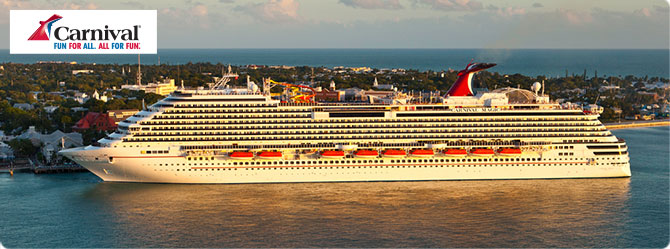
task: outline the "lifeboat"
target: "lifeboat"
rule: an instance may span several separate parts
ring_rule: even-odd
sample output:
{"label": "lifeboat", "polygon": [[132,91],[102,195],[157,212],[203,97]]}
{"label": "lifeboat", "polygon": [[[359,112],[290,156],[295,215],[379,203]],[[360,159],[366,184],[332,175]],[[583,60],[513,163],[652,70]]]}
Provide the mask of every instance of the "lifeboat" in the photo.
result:
{"label": "lifeboat", "polygon": [[327,150],[320,153],[323,158],[341,158],[345,156],[345,155],[344,151],[336,150]]}
{"label": "lifeboat", "polygon": [[427,157],[434,156],[434,152],[433,150],[423,149],[414,149],[416,150],[412,150],[410,154],[412,155],[410,156],[421,157]]}
{"label": "lifeboat", "polygon": [[467,154],[467,150],[463,149],[455,149],[451,148],[453,149],[446,149],[444,152],[445,155],[448,156],[466,156]]}
{"label": "lifeboat", "polygon": [[521,150],[518,148],[501,148],[500,150],[499,148],[498,154],[502,156],[518,156],[521,154]]}
{"label": "lifeboat", "polygon": [[363,157],[370,158],[377,157],[379,153],[375,150],[359,150],[354,153],[354,155],[357,157]]}
{"label": "lifeboat", "polygon": [[229,156],[230,158],[240,160],[248,160],[253,159],[254,155],[252,152],[233,152],[229,154]]}
{"label": "lifeboat", "polygon": [[385,157],[402,157],[406,156],[406,152],[403,150],[386,150],[381,154]]}
{"label": "lifeboat", "polygon": [[483,149],[479,148],[481,149],[475,149],[471,150],[471,154],[474,156],[491,156],[495,154],[494,150],[492,149]]}
{"label": "lifeboat", "polygon": [[262,159],[266,159],[275,160],[282,159],[282,155],[283,156],[281,152],[273,151],[266,151],[258,153],[258,157]]}

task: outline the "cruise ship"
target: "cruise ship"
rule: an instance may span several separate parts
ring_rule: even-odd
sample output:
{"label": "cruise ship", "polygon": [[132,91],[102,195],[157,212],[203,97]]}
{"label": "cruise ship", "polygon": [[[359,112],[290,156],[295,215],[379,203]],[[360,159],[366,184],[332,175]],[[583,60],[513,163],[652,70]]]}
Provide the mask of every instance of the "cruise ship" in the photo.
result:
{"label": "cruise ship", "polygon": [[86,168],[106,182],[193,183],[270,183],[295,182],[404,181],[499,179],[531,179],[627,177],[631,175],[626,143],[612,134],[598,119],[599,115],[574,106],[563,106],[550,100],[540,89],[542,85],[536,82],[530,90],[510,88],[473,92],[472,79],[475,73],[496,65],[485,63],[471,63],[458,74],[458,79],[444,96],[419,97],[396,92],[389,97],[366,101],[314,101],[313,89],[286,83],[276,83],[292,88],[301,87],[306,93],[288,98],[274,96],[269,92],[270,79],[264,80],[263,89],[252,83],[243,88],[233,88],[227,85],[232,74],[224,75],[218,83],[208,88],[186,89],[182,86],[170,95],[120,123],[117,130],[94,145],[64,150],[60,153]]}

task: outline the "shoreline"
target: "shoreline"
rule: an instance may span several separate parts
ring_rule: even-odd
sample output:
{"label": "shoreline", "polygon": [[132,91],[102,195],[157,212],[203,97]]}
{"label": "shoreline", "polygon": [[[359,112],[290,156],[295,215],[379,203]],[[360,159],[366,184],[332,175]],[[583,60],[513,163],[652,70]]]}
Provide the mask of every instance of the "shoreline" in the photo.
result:
{"label": "shoreline", "polygon": [[618,123],[606,123],[604,124],[608,130],[626,129],[635,128],[645,127],[666,126],[670,126],[670,119],[665,119],[663,120],[639,121],[633,121]]}

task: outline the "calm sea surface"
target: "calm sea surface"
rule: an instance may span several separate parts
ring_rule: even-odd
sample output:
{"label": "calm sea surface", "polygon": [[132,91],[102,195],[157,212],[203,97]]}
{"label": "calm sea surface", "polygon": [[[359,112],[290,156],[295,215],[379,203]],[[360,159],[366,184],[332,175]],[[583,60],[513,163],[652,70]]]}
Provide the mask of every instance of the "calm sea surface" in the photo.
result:
{"label": "calm sea surface", "polygon": [[[588,77],[593,77],[596,70],[599,76],[623,76],[630,75],[669,78],[669,58],[670,50],[664,49],[638,50],[623,49],[619,50],[559,49],[555,50],[549,49],[160,49],[157,55],[142,55],[142,64],[157,64],[159,55],[161,64],[182,64],[190,62],[207,62],[240,65],[251,64],[305,66],[366,66],[376,68],[399,68],[440,71],[451,68],[462,69],[472,59],[481,62],[499,63],[491,71],[509,74],[518,73],[533,76],[542,75],[554,77],[564,76],[567,69],[569,74],[582,75],[586,69]],[[75,61],[83,63],[137,64],[137,55],[10,55],[8,50],[0,50],[0,62],[33,63],[40,61]]]}
{"label": "calm sea surface", "polygon": [[0,242],[6,247],[414,247],[666,247],[669,240],[669,127],[656,127],[613,131],[616,135],[628,141],[633,176],[629,178],[597,179],[464,181],[277,184],[200,185],[142,184],[103,183],[90,173],[50,175],[17,174],[11,178],[8,174],[0,175]]}

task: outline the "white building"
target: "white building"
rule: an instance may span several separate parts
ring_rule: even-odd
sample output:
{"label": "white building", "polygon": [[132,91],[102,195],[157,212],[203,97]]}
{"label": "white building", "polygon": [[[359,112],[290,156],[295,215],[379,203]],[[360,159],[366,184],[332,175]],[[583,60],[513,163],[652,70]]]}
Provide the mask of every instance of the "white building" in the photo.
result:
{"label": "white building", "polygon": [[78,92],[76,92],[74,96],[74,100],[80,103],[81,104],[86,103],[84,102],[88,101],[89,97],[86,93]]}
{"label": "white building", "polygon": [[33,105],[28,103],[17,103],[12,106],[15,108],[17,108],[26,111],[34,109]]}
{"label": "white building", "polygon": [[81,74],[89,74],[94,72],[93,70],[89,70],[85,69],[83,70],[72,70],[72,74],[74,75]]}
{"label": "white building", "polygon": [[381,84],[381,86],[378,82],[377,77],[375,77],[373,84],[373,88],[374,88],[382,90],[394,90],[394,86],[391,84]]}
{"label": "white building", "polygon": [[105,102],[109,101],[108,100],[108,97],[104,95],[100,95],[97,91],[96,89],[93,94],[92,96],[91,94],[91,98]]}
{"label": "white building", "polygon": [[14,156],[12,148],[10,146],[3,142],[0,142],[0,160],[10,160],[14,158]]}
{"label": "white building", "polygon": [[63,133],[62,131],[58,130],[50,134],[43,134],[36,131],[34,126],[30,126],[28,130],[22,134],[16,137],[19,139],[27,139],[31,141],[35,146],[41,146],[41,151],[43,155],[44,155],[48,162],[55,156],[57,152],[64,148],[69,148],[81,146],[83,145],[83,139],[81,134],[76,132],[68,133]]}
{"label": "white building", "polygon": [[52,113],[60,107],[58,106],[46,106],[42,108],[48,113]]}
{"label": "white building", "polygon": [[15,136],[7,135],[3,132],[5,131],[0,130],[0,142],[6,142],[13,139],[14,137]]}

